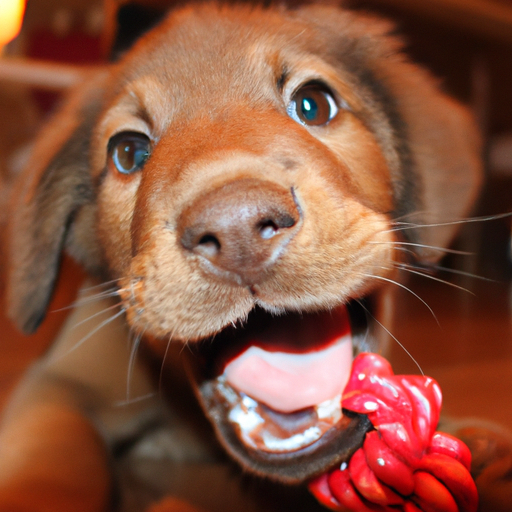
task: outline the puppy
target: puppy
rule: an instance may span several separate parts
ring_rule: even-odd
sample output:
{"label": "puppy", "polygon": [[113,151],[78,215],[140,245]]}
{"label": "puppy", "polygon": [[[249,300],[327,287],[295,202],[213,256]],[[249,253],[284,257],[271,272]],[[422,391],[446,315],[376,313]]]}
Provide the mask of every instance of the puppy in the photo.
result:
{"label": "puppy", "polygon": [[[439,259],[455,234],[452,221],[465,217],[477,194],[481,176],[479,139],[467,111],[439,91],[431,77],[406,59],[389,23],[338,8],[308,6],[294,9],[204,4],[178,9],[142,38],[117,63],[100,70],[77,90],[43,132],[12,194],[12,220],[9,227],[9,314],[24,332],[33,332],[45,316],[64,251],[77,260],[101,287],[90,290],[74,311],[52,350],[27,376],[6,415],[0,441],[0,510],[80,510],[143,509],[150,486],[183,497],[172,469],[180,462],[213,461],[213,443],[206,433],[193,438],[191,423],[183,423],[180,391],[163,381],[173,378],[184,356],[196,395],[223,448],[249,472],[282,483],[299,484],[346,460],[357,448],[370,425],[364,416],[343,414],[338,403],[354,355],[363,350],[384,351],[392,310],[392,285],[402,261],[426,265]],[[153,471],[145,471],[134,453],[154,461]],[[194,503],[210,507],[199,498],[209,484],[190,494]],[[156,383],[142,361],[156,362]],[[161,504],[167,510],[181,510],[178,500]],[[228,491],[218,509],[230,510]]]}

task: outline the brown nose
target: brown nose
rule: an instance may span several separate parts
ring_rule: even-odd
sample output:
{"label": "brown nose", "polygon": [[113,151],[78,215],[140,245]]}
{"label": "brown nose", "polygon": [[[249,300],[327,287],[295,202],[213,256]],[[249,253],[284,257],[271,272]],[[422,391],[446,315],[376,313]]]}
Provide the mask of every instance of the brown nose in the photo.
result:
{"label": "brown nose", "polygon": [[181,214],[178,224],[178,231],[182,246],[187,250],[206,259],[214,266],[212,270],[219,269],[236,275],[241,284],[250,285],[258,283],[282,253],[299,228],[300,212],[292,191],[274,183],[253,178],[247,178],[228,183],[211,191],[200,197]]}

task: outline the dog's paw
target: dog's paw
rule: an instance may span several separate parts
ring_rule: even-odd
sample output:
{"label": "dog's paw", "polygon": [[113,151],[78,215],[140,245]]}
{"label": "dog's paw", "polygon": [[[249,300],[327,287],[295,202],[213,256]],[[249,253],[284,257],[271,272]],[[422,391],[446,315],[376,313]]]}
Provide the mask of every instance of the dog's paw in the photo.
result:
{"label": "dog's paw", "polygon": [[510,511],[512,500],[512,435],[499,428],[495,428],[491,425],[462,427],[454,433],[469,447],[472,454],[472,471],[479,493],[479,512],[503,512]]}
{"label": "dog's paw", "polygon": [[181,500],[176,498],[168,497],[151,506],[146,512],[206,512],[206,511]]}

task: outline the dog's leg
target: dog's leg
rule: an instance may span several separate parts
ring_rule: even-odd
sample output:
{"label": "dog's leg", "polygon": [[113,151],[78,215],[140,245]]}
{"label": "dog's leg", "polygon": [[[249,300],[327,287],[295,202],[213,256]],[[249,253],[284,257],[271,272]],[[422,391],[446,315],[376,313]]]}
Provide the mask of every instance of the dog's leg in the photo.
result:
{"label": "dog's leg", "polygon": [[[112,481],[108,448],[120,440],[136,436],[147,422],[158,421],[161,410],[160,400],[152,394],[152,384],[140,366],[130,362],[129,334],[121,315],[111,314],[113,303],[107,300],[85,302],[72,313],[51,351],[31,369],[18,389],[6,412],[0,432],[0,512],[16,511],[89,512],[111,510],[111,491]],[[130,366],[130,397],[127,396],[127,373]],[[126,400],[145,396],[145,400]]]}
{"label": "dog's leg", "polygon": [[167,498],[149,508],[147,512],[204,512],[204,510],[194,507],[187,503],[177,499],[173,498]]}
{"label": "dog's leg", "polygon": [[464,419],[456,419],[444,418],[441,423],[440,430],[447,431],[464,442],[470,449],[472,456],[471,472],[477,486],[479,497],[479,512],[505,512],[510,510],[512,501],[512,432],[504,427],[495,423],[472,418]]}
{"label": "dog's leg", "polygon": [[7,422],[0,434],[0,512],[19,512],[67,511],[82,512],[104,511],[108,509],[111,482],[108,472],[107,454],[102,440],[90,422],[79,412],[64,404],[54,403],[45,403],[17,412],[16,417]]}

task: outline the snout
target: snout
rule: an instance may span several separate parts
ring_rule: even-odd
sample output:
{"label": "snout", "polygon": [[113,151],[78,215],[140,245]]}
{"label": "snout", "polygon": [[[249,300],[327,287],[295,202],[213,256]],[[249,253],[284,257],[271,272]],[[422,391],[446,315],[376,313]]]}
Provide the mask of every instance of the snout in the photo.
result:
{"label": "snout", "polygon": [[[295,121],[276,112],[246,111],[240,108],[213,119],[194,118],[181,124],[158,142],[138,178],[130,183],[136,191],[132,216],[128,216],[130,240],[124,244],[128,268],[122,267],[121,293],[130,325],[137,331],[151,332],[154,337],[186,341],[201,340],[220,332],[228,326],[243,323],[255,306],[273,314],[329,310],[368,292],[378,281],[367,277],[387,272],[385,263],[391,259],[393,233],[389,228],[387,215],[371,209],[354,195],[352,174],[367,174],[372,167],[371,159],[359,158],[355,170]],[[253,120],[256,114],[265,119],[265,130]],[[121,252],[117,246],[111,250],[113,260]],[[112,216],[111,226],[119,225],[118,216]]]}
{"label": "snout", "polygon": [[199,258],[208,272],[242,285],[250,286],[259,283],[271,268],[300,229],[302,216],[293,188],[288,189],[279,184],[256,178],[245,178],[226,183],[202,195],[183,211],[178,220],[178,234],[181,245],[189,256]]}

